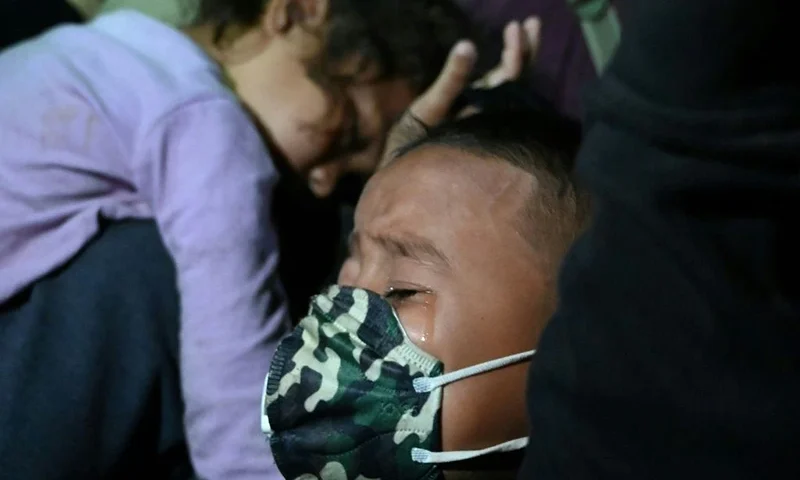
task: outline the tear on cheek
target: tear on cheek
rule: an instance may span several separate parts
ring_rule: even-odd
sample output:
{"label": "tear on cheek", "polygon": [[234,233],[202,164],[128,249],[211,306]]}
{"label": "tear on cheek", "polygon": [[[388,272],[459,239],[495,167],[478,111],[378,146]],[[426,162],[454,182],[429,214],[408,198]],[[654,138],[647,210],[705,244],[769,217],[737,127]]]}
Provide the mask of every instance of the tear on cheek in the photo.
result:
{"label": "tear on cheek", "polygon": [[399,318],[410,340],[424,351],[430,354],[435,355],[430,349],[435,340],[435,327],[436,309],[435,305],[436,301],[432,295],[422,295],[422,298],[418,300],[406,300],[400,305],[396,306]]}

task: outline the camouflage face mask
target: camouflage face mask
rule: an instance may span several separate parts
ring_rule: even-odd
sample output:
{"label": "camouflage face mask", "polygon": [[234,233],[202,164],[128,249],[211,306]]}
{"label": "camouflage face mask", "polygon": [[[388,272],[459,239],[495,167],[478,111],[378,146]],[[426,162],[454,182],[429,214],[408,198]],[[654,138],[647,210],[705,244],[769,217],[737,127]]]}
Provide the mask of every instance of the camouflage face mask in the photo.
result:
{"label": "camouflage face mask", "polygon": [[280,345],[274,357],[265,385],[262,409],[262,428],[269,437],[274,458],[282,474],[289,480],[394,480],[439,479],[439,464],[470,459],[493,453],[517,450],[526,447],[527,437],[478,451],[441,452],[441,409],[442,387],[449,383],[526,360],[533,355],[531,351],[443,375],[444,369],[440,361],[421,350],[409,340],[393,308],[380,295],[363,290],[333,286],[325,293],[314,298],[308,315]]}

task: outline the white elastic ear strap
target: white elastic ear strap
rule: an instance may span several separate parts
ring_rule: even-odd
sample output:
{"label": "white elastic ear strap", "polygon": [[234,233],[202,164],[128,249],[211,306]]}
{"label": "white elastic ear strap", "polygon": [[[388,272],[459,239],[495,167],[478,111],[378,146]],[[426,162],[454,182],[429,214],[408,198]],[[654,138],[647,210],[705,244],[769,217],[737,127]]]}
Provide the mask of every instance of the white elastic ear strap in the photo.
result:
{"label": "white elastic ear strap", "polygon": [[[536,349],[469,367],[436,377],[422,377],[413,380],[413,387],[417,393],[426,393],[463,379],[492,371],[530,359],[535,355]],[[411,454],[413,462],[429,464],[451,463],[475,458],[494,453],[510,452],[525,448],[528,443],[528,437],[523,437],[480,450],[444,452],[432,452],[428,450],[417,448],[412,449]]]}
{"label": "white elastic ear strap", "polygon": [[436,377],[421,377],[413,380],[413,388],[418,393],[427,393],[451,383],[473,376],[479,375],[485,373],[527,360],[535,355],[536,350],[532,350],[514,355],[490,361],[469,367]]}
{"label": "white elastic ear strap", "polygon": [[529,437],[523,437],[480,450],[444,452],[433,452],[418,448],[412,448],[411,455],[414,462],[426,464],[437,464],[457,462],[476,458],[490,454],[497,453],[511,452],[523,449],[528,445]]}

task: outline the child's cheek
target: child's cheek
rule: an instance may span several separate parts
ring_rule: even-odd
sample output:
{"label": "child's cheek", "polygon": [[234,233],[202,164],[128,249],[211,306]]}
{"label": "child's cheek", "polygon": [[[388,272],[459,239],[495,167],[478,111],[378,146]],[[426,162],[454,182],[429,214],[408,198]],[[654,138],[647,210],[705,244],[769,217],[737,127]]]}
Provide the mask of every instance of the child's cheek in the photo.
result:
{"label": "child's cheek", "polygon": [[293,170],[303,175],[307,175],[323,155],[331,141],[333,135],[305,125],[302,123],[285,118],[269,132],[274,143],[289,163]]}
{"label": "child's cheek", "polygon": [[296,112],[293,120],[285,119],[284,124],[285,128],[281,128],[282,138],[277,141],[281,144],[285,154],[296,171],[306,174],[325,159],[325,154],[330,150],[338,135],[343,118],[342,109],[330,106],[314,103],[313,108],[309,108],[304,112]]}

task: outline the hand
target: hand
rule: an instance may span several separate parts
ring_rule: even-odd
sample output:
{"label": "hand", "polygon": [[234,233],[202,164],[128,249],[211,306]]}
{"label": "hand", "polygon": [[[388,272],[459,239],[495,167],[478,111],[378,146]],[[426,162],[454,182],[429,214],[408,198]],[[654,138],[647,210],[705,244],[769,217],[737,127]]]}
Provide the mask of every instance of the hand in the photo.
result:
{"label": "hand", "polygon": [[535,17],[529,17],[521,24],[516,21],[509,23],[504,30],[504,47],[501,59],[501,63],[473,84],[473,88],[493,88],[506,82],[519,79],[525,72],[528,66],[535,62],[539,50],[541,37],[541,24],[539,19]]}
{"label": "hand", "polygon": [[[401,147],[425,135],[428,128],[438,125],[446,119],[453,104],[467,86],[477,58],[476,48],[471,42],[461,41],[454,46],[441,73],[433,85],[418,98],[389,132],[381,164],[383,166],[393,159],[395,152]],[[504,48],[500,64],[475,83],[472,87],[483,88],[492,88],[505,82],[518,79],[524,72],[525,66],[535,59],[540,44],[540,21],[532,16],[521,25],[516,21],[509,23],[504,30]]]}
{"label": "hand", "polygon": [[477,59],[477,52],[474,44],[468,41],[461,41],[456,44],[451,51],[443,69],[432,86],[416,99],[405,113],[389,132],[380,166],[382,166],[392,160],[397,149],[410,142],[425,135],[428,127],[440,124],[447,116],[452,105],[469,83],[469,79]]}

